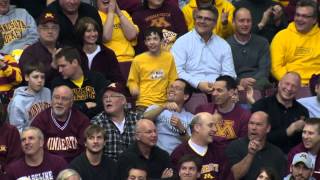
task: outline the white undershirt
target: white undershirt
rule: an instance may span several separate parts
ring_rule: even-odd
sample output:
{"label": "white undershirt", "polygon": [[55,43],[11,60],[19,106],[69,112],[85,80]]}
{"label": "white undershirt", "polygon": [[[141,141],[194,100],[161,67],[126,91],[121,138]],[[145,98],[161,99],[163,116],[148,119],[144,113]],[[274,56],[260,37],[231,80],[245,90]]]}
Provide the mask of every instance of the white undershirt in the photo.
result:
{"label": "white undershirt", "polygon": [[97,45],[97,47],[95,51],[90,54],[86,53],[88,60],[89,69],[91,69],[91,64],[92,66],[93,59],[96,55],[98,53],[102,50],[101,49],[99,45]]}
{"label": "white undershirt", "polygon": [[125,118],[119,123],[118,123],[114,121],[113,122],[116,127],[117,127],[120,132],[121,135],[124,131]]}
{"label": "white undershirt", "polygon": [[188,142],[189,146],[198,154],[201,156],[204,156],[206,153],[208,149],[208,146],[202,146],[198,145],[191,141],[193,140],[189,139]]}

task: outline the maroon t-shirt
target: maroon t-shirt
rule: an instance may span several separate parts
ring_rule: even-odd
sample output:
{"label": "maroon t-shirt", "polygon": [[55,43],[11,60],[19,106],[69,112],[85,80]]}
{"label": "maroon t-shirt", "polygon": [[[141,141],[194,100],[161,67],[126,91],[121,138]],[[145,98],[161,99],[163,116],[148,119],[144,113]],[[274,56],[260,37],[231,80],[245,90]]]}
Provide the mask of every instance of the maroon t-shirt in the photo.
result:
{"label": "maroon t-shirt", "polygon": [[4,169],[6,165],[22,156],[22,152],[21,148],[20,137],[18,130],[13,126],[6,122],[4,122],[0,127],[0,174],[0,178],[2,173],[1,173]]}
{"label": "maroon t-shirt", "polygon": [[85,128],[89,126],[90,120],[82,113],[76,109],[72,109],[70,116],[69,121],[63,122],[56,121],[52,118],[51,113],[52,108],[48,108],[35,117],[31,125],[37,127],[42,130],[45,140],[45,149],[51,153],[59,156],[64,158],[68,162],[70,162],[84,150],[84,138],[83,133]]}
{"label": "maroon t-shirt", "polygon": [[141,7],[133,13],[132,18],[134,22],[139,28],[138,40],[137,44],[135,48],[137,55],[148,50],[144,43],[144,39],[143,35],[146,29],[150,27],[156,27],[167,30],[167,31],[163,33],[165,37],[164,36],[165,41],[173,38],[175,33],[179,37],[188,31],[182,11],[178,7],[167,2],[165,2],[160,8],[156,9],[152,9]]}
{"label": "maroon t-shirt", "polygon": [[205,155],[203,156],[197,153],[189,146],[188,142],[179,145],[172,153],[170,157],[172,163],[176,169],[177,171],[178,169],[178,163],[181,157],[185,155],[193,155],[199,158],[202,162],[201,175],[200,179],[203,180],[208,179],[221,180],[225,180],[227,176],[225,175],[226,169],[226,165],[227,165],[224,161],[216,152],[212,144],[213,143],[209,144],[208,149]]}
{"label": "maroon t-shirt", "polygon": [[[233,140],[238,139],[238,138],[247,136],[248,126],[248,121],[251,115],[250,111],[243,109],[240,105],[236,104],[233,110],[227,113],[218,112],[222,117],[223,119],[222,124],[217,124],[217,130],[213,138],[213,144],[215,152],[219,155],[224,162],[228,160],[227,156],[225,154],[225,150],[228,144]],[[216,111],[216,106],[212,103],[208,103],[210,104],[201,105],[196,108],[196,113],[201,112],[208,112],[212,114]],[[224,173],[228,174],[232,174],[230,170],[231,169],[225,169]]]}
{"label": "maroon t-shirt", "polygon": [[32,167],[26,164],[24,157],[20,159],[11,163],[6,167],[7,179],[8,180],[16,180],[20,178],[27,178],[31,180],[52,180],[56,179],[57,176],[59,172],[67,167],[67,165],[66,161],[62,158],[45,152],[44,154],[44,158],[42,162],[39,166]]}
{"label": "maroon t-shirt", "polygon": [[[221,124],[217,124],[217,132],[216,132],[213,140],[215,145],[221,148],[225,149],[225,148],[232,140],[247,136],[248,126],[248,121],[251,115],[250,111],[243,109],[240,105],[236,104],[233,110],[227,113],[222,113],[218,111],[221,115],[223,119],[223,123]],[[216,106],[212,103],[208,103],[210,104],[201,105],[196,108],[196,113],[203,112],[207,112],[212,114],[216,111]]]}

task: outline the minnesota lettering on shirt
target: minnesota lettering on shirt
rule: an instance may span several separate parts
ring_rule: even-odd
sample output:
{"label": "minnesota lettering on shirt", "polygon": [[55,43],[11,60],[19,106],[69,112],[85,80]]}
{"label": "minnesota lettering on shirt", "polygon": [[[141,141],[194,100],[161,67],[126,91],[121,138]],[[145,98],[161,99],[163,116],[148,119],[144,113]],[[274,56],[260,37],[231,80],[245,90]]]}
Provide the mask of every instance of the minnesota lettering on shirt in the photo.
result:
{"label": "minnesota lettering on shirt", "polygon": [[7,23],[3,24],[0,25],[0,31],[2,32],[4,39],[4,44],[7,44],[17,39],[21,39],[22,35],[22,34],[26,29],[27,26],[26,25],[23,21],[19,20],[12,20]]}
{"label": "minnesota lettering on shirt", "polygon": [[26,176],[21,177],[16,180],[54,180],[54,179],[52,171],[47,171],[39,173]]}
{"label": "minnesota lettering on shirt", "polygon": [[71,136],[67,136],[69,137],[60,138],[62,137],[49,137],[47,141],[47,147],[49,151],[63,151],[76,150],[78,147],[78,142],[76,138],[77,137]]}

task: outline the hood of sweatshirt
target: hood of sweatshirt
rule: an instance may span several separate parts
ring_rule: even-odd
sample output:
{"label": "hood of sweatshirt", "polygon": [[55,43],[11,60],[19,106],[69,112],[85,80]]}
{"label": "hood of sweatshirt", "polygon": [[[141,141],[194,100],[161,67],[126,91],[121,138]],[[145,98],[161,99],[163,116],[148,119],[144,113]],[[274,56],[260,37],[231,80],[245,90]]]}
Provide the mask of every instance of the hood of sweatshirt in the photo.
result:
{"label": "hood of sweatshirt", "polygon": [[[186,5],[188,5],[192,8],[196,8],[197,7],[196,0],[190,0],[190,2]],[[213,3],[214,1],[216,6],[220,6],[223,2],[225,0],[213,0]]]}
{"label": "hood of sweatshirt", "polygon": [[305,36],[312,36],[317,34],[317,32],[318,34],[320,30],[317,24],[313,25],[315,26],[308,32],[309,33],[303,34],[297,31],[296,27],[294,22],[291,22],[288,26],[288,28],[287,29],[292,32],[296,34],[302,35]]}
{"label": "hood of sweatshirt", "polygon": [[23,86],[18,88],[14,91],[13,100],[15,100],[20,103],[17,103],[17,105],[28,107],[35,103],[40,102],[50,102],[51,96],[50,90],[47,88],[42,88],[42,90],[36,93],[30,92],[26,89],[29,87],[25,86]]}

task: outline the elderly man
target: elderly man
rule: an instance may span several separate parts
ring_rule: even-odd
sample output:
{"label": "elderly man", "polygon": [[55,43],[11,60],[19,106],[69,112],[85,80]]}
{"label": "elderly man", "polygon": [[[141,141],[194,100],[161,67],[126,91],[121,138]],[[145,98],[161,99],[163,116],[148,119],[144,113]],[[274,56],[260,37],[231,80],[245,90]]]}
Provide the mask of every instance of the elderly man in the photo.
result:
{"label": "elderly man", "polygon": [[58,16],[59,22],[60,27],[59,40],[62,44],[73,45],[77,45],[78,40],[75,34],[74,28],[77,21],[83,17],[90,17],[96,21],[99,25],[101,30],[102,28],[102,23],[99,15],[97,9],[88,4],[84,3],[79,0],[56,0],[48,6],[48,9],[54,12]]}
{"label": "elderly man", "polygon": [[285,172],[286,162],[285,156],[279,148],[267,142],[267,133],[270,131],[271,127],[270,123],[268,119],[268,116],[265,112],[259,111],[252,114],[248,124],[248,137],[241,138],[234,141],[230,143],[226,150],[226,154],[229,160],[231,166],[231,170],[235,179],[255,180],[259,174],[260,168],[265,167],[273,167],[282,178]]}
{"label": "elderly man", "polygon": [[214,135],[217,129],[216,128],[217,121],[210,113],[204,112],[198,114],[194,116],[190,125],[191,133],[192,133],[190,139],[186,142],[180,145],[172,152],[171,156],[171,160],[173,164],[178,170],[178,163],[182,156],[187,155],[192,155],[198,157],[201,161],[201,173],[199,179],[203,180],[208,179],[213,179],[222,180],[226,178],[223,174],[225,170],[225,164],[222,159],[215,150],[212,143]]}
{"label": "elderly man", "polygon": [[212,33],[213,28],[216,26],[218,16],[218,12],[216,8],[212,6],[206,6],[204,7],[198,7],[198,9],[194,15],[195,21],[195,27],[192,31],[187,33],[176,40],[171,50],[173,54],[176,64],[179,78],[185,79],[187,81],[195,88],[196,88],[202,92],[209,93],[212,89],[212,84],[219,75],[229,75],[232,77],[236,77],[232,56],[231,49],[227,42],[218,36]]}
{"label": "elderly man", "polygon": [[73,95],[72,91],[69,87],[65,86],[59,86],[54,89],[52,95],[52,107],[45,110],[38,114],[32,122],[31,125],[37,127],[43,131],[46,145],[47,146],[43,147],[51,153],[62,157],[68,162],[69,162],[78,155],[84,150],[84,141],[83,134],[84,130],[89,124],[89,120],[86,116],[76,109],[72,108],[73,102]]}
{"label": "elderly man", "polygon": [[110,180],[116,180],[116,165],[114,161],[110,158],[103,154],[103,149],[106,142],[105,129],[97,125],[91,125],[86,128],[84,133],[85,143],[86,150],[72,161],[70,164],[70,168],[76,170],[80,175],[82,179],[89,180],[95,180],[99,179]]}
{"label": "elderly man", "polygon": [[128,172],[131,166],[140,164],[147,168],[147,173],[149,178],[153,179],[166,178],[172,177],[174,171],[170,168],[170,161],[168,153],[156,146],[157,140],[157,132],[156,127],[152,121],[147,119],[142,119],[137,122],[135,135],[136,143],[132,144],[128,149],[121,154],[118,160],[118,180],[124,180],[128,177],[126,173],[122,172]]}
{"label": "elderly man", "polygon": [[100,125],[102,127],[106,130],[106,135],[107,137],[104,152],[109,157],[115,160],[117,160],[120,153],[127,149],[128,146],[134,142],[134,138],[136,122],[141,118],[141,114],[130,110],[126,108],[127,103],[126,98],[129,94],[128,90],[123,84],[118,83],[111,84],[101,91],[104,110],[96,116],[92,118],[91,123]]}
{"label": "elderly man", "polygon": [[302,143],[299,144],[289,151],[288,156],[288,163],[289,167],[290,165],[293,160],[295,155],[299,153],[304,152],[308,153],[312,161],[314,172],[312,176],[317,179],[320,179],[320,119],[318,118],[313,118],[306,120],[302,135]]}
{"label": "elderly man", "polygon": [[45,66],[45,86],[50,88],[50,84],[53,78],[59,75],[57,71],[52,65],[53,58],[52,60],[53,55],[58,47],[57,39],[59,34],[59,29],[60,29],[57,16],[53,12],[49,11],[44,11],[39,17],[37,22],[38,26],[37,29],[39,36],[39,41],[27,47],[23,52],[19,60],[19,66],[23,71],[26,66],[26,64],[31,63],[43,63]]}
{"label": "elderly man", "polygon": [[308,85],[310,77],[314,74],[320,74],[320,66],[319,62],[320,56],[320,48],[319,44],[320,38],[320,30],[317,24],[318,12],[318,8],[317,3],[313,0],[300,0],[296,6],[296,10],[294,18],[294,22],[290,23],[288,27],[276,34],[271,44],[271,71],[274,77],[279,80],[284,76],[287,72],[294,71],[300,74],[301,78],[301,83],[304,85]]}
{"label": "elderly man", "polygon": [[24,157],[20,159],[9,164],[6,168],[7,180],[28,179],[33,179],[33,177],[37,177],[37,179],[55,179],[60,171],[67,167],[67,164],[64,159],[55,155],[50,154],[44,151],[44,137],[40,129],[33,127],[28,127],[22,131],[21,136],[21,141],[22,149],[24,153]]}
{"label": "elderly man", "polygon": [[301,132],[304,125],[304,119],[308,117],[308,110],[295,100],[295,96],[297,92],[300,87],[300,83],[301,79],[298,73],[293,72],[289,72],[282,78],[278,84],[278,89],[277,93],[273,96],[268,97],[261,99],[255,103],[252,107],[252,112],[260,111],[264,111],[269,115],[269,119],[271,126],[270,134],[268,132],[268,141],[273,144],[281,148],[284,153],[288,153],[289,150],[296,145],[301,142]]}
{"label": "elderly man", "polygon": [[10,0],[1,0],[0,15],[0,26],[1,32],[4,38],[4,45],[0,52],[7,54],[11,53],[13,50],[17,49],[21,50],[32,44],[36,42],[38,38],[38,35],[36,29],[36,24],[32,16],[24,9],[18,8],[13,7],[15,6],[10,6]]}
{"label": "elderly man", "polygon": [[167,102],[163,106],[153,105],[146,110],[144,114],[144,118],[153,120],[157,126],[158,136],[158,140],[157,145],[164,150],[166,150],[170,155],[177,145],[181,144],[182,141],[190,135],[190,131],[189,126],[194,115],[184,109],[184,104],[189,100],[192,95],[193,89],[189,83],[182,79],[178,79],[170,84],[167,93]]}
{"label": "elderly man", "polygon": [[308,153],[303,152],[295,155],[292,162],[290,166],[290,174],[283,179],[285,180],[316,180],[312,175],[314,167],[313,165],[312,158]]}

